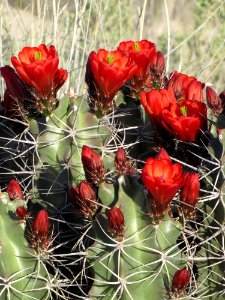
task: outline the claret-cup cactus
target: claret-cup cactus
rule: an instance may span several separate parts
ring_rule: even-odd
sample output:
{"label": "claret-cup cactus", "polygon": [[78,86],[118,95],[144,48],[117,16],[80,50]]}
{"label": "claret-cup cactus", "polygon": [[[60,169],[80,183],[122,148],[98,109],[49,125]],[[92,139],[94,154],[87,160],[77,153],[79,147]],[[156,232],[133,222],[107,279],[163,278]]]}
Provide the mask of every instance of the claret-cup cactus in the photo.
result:
{"label": "claret-cup cactus", "polygon": [[166,73],[165,58],[152,41],[122,41],[115,50],[109,51],[102,49],[90,53],[87,63],[85,80],[87,85],[88,95],[72,97],[65,95],[60,100],[58,92],[67,79],[68,72],[59,67],[59,58],[55,47],[42,44],[36,47],[24,47],[18,55],[12,56],[12,66],[2,66],[0,70],[6,86],[0,110],[0,145],[1,149],[0,168],[1,175],[0,212],[1,231],[0,238],[0,299],[21,300],[38,299],[87,299],[120,300],[205,299],[225,299],[225,242],[224,161],[224,131],[225,126],[224,93],[218,94],[211,88],[207,87],[195,77],[172,70],[172,74]]}

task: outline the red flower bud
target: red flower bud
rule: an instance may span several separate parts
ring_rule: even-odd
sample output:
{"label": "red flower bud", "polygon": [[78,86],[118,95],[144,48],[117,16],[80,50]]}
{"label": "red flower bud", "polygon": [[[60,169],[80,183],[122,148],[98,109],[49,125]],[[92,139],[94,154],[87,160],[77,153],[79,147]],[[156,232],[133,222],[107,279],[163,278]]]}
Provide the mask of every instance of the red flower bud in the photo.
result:
{"label": "red flower bud", "polygon": [[216,115],[220,114],[223,110],[222,101],[221,99],[212,88],[208,87],[206,89],[207,103],[209,107],[213,112]]}
{"label": "red flower bud", "polygon": [[162,87],[161,86],[164,80],[164,78],[166,71],[165,62],[165,58],[162,52],[158,51],[159,52],[156,52],[154,56],[152,56],[150,63],[150,72],[151,82],[154,88]]}
{"label": "red flower bud", "polygon": [[184,269],[177,270],[175,274],[174,275],[172,282],[172,286],[171,291],[172,293],[181,294],[186,288],[190,280],[190,273],[186,268],[182,268]]}
{"label": "red flower bud", "polygon": [[182,170],[182,165],[178,163],[173,164],[165,149],[161,148],[161,149],[156,158],[148,158],[144,167],[142,171],[142,179],[145,186],[148,189],[149,195],[150,208],[151,210],[149,214],[153,219],[153,223],[156,223],[162,220],[166,212],[169,210],[171,202],[177,192],[182,186],[184,182],[184,178]]}
{"label": "red flower bud", "polygon": [[15,72],[14,69],[9,66],[5,66],[1,68],[0,67],[0,72],[5,81],[7,89],[6,90],[4,95],[4,99],[2,103],[2,105],[5,109],[6,110],[6,114],[11,117],[24,117],[24,114],[27,114],[27,112],[33,109],[35,105],[35,97],[33,96],[31,88],[23,82]]}
{"label": "red flower bud", "polygon": [[33,233],[37,236],[46,236],[48,233],[50,225],[49,222],[48,214],[46,210],[45,209],[41,209],[37,214],[33,222],[32,229],[33,229]]}
{"label": "red flower bud", "polygon": [[131,167],[130,162],[126,155],[126,153],[123,147],[119,147],[117,151],[115,157],[115,163],[116,171],[121,175],[126,174],[124,173],[129,173],[131,171]]}
{"label": "red flower bud", "polygon": [[87,180],[91,183],[101,184],[105,179],[105,171],[102,159],[101,159],[100,155],[87,146],[85,144],[82,149],[82,157],[81,157],[85,174]]}
{"label": "red flower bud", "polygon": [[88,218],[88,217],[92,218],[95,214],[97,210],[98,206],[98,205],[95,192],[92,186],[88,183],[84,181],[83,181],[76,187],[71,187],[69,191],[69,196],[70,200],[74,206],[78,214],[80,215]]}
{"label": "red flower bud", "polygon": [[8,185],[6,192],[8,193],[10,200],[24,200],[23,192],[20,185],[19,184],[15,179],[11,179]]}
{"label": "red flower bud", "polygon": [[199,177],[197,173],[191,173],[193,174],[188,174],[185,179],[185,182],[180,195],[181,205],[185,218],[188,218],[194,215],[194,209],[198,201],[200,186]]}
{"label": "red flower bud", "polygon": [[187,100],[191,100],[201,102],[203,102],[203,94],[202,89],[204,88],[204,84],[198,81],[195,77],[191,76],[186,76],[188,75],[180,73],[176,71],[174,72],[173,72],[168,82],[167,87],[173,86],[175,96],[178,101]]}
{"label": "red flower bud", "polygon": [[56,94],[59,88],[63,85],[66,80],[68,75],[67,71],[62,69],[58,69],[59,60],[58,58],[58,54],[54,46],[52,45],[48,47],[42,44],[37,47],[24,47],[20,53],[19,51],[18,58],[14,56],[10,59],[19,76],[26,84],[32,87],[39,102],[39,107],[40,111],[43,107],[47,108],[51,108],[51,104],[55,105],[56,99]]}
{"label": "red flower bud", "polygon": [[24,220],[28,217],[28,213],[24,206],[20,206],[16,209],[16,213],[18,217],[22,220]]}
{"label": "red flower bud", "polygon": [[117,236],[123,236],[124,232],[124,228],[125,224],[124,217],[122,212],[120,209],[120,208],[114,206],[108,210],[108,220],[111,233]]}
{"label": "red flower bud", "polygon": [[31,240],[32,245],[38,249],[43,250],[47,249],[49,245],[49,240],[48,238],[50,225],[47,211],[45,209],[41,209],[36,215],[32,224],[32,242]]}
{"label": "red flower bud", "polygon": [[116,94],[123,85],[134,75],[137,70],[137,66],[131,58],[123,54],[120,50],[110,51],[110,52],[103,49],[99,49],[98,53],[92,52],[89,56],[87,64],[85,79],[86,83],[87,83],[90,97],[95,110],[99,110],[101,113],[105,113],[111,108],[113,104],[113,100]]}

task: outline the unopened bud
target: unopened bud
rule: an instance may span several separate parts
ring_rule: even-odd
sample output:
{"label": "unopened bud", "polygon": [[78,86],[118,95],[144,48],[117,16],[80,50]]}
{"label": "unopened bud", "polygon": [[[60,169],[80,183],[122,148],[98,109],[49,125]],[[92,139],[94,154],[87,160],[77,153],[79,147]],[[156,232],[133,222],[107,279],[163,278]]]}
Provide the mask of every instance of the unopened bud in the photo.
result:
{"label": "unopened bud", "polygon": [[23,192],[19,183],[14,179],[13,179],[9,182],[6,192],[8,193],[10,200],[24,200]]}
{"label": "unopened bud", "polygon": [[115,207],[110,208],[108,212],[108,219],[110,231],[113,232],[111,233],[117,236],[123,236],[124,232],[124,225],[125,227],[124,217],[122,212],[120,209],[120,208],[113,206]]}
{"label": "unopened bud", "polygon": [[83,181],[76,187],[71,187],[69,191],[69,197],[71,202],[74,206],[78,214],[84,217],[90,218],[94,216],[97,210],[98,206],[98,205],[95,192],[93,188],[88,182]]}
{"label": "unopened bud", "polygon": [[99,154],[87,146],[85,144],[82,149],[82,161],[86,179],[91,183],[101,184],[105,179],[105,171],[104,167],[103,162]]}
{"label": "unopened bud", "polygon": [[182,294],[185,290],[190,280],[190,273],[186,268],[182,268],[184,269],[177,270],[175,274],[174,275],[172,282],[172,286],[171,291],[172,293],[176,293],[177,295]]}
{"label": "unopened bud", "polygon": [[217,115],[221,113],[223,110],[222,103],[221,99],[217,94],[211,87],[207,87],[206,90],[207,103],[209,107],[213,112],[213,113]]}
{"label": "unopened bud", "polygon": [[180,198],[182,202],[181,205],[185,218],[191,218],[195,213],[195,207],[198,201],[200,186],[199,177],[197,173],[193,173],[191,174],[187,174],[183,188],[181,192]]}
{"label": "unopened bud", "polygon": [[27,211],[24,206],[20,206],[16,209],[16,213],[18,217],[22,220],[25,220],[28,216],[29,215]]}

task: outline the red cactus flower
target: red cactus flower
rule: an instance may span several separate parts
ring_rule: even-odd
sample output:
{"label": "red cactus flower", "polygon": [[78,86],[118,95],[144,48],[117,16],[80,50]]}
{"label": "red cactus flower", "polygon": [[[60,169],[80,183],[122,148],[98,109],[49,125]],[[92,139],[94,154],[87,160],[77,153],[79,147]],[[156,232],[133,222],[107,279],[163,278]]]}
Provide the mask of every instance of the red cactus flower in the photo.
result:
{"label": "red cactus flower", "polygon": [[181,205],[183,213],[184,214],[186,219],[193,216],[194,214],[194,209],[198,201],[200,186],[199,177],[197,173],[191,173],[193,174],[188,174],[185,179],[185,182],[180,195]]}
{"label": "red cactus flower", "polygon": [[6,85],[7,88],[4,95],[4,99],[2,103],[2,105],[5,109],[7,115],[11,117],[23,117],[27,112],[32,110],[35,106],[36,101],[34,95],[33,95],[30,87],[23,82],[15,72],[13,68],[9,66],[5,66],[0,68],[0,72],[2,77],[4,78]]}
{"label": "red cactus flower", "polygon": [[171,292],[173,293],[180,294],[184,292],[186,288],[190,281],[190,273],[186,268],[182,268],[184,269],[177,270],[173,277],[172,281],[172,285]]}
{"label": "red cactus flower", "polygon": [[149,71],[150,63],[152,58],[155,54],[156,50],[155,44],[150,42],[146,40],[142,40],[137,42],[131,41],[121,42],[119,45],[118,49],[122,51],[125,55],[130,56],[133,61],[135,62],[138,67],[135,73],[131,78],[131,80],[132,88],[138,91],[142,88],[143,88],[146,81],[149,76]]}
{"label": "red cactus flower", "polygon": [[74,206],[77,212],[77,213],[86,218],[92,218],[95,214],[97,210],[98,206],[98,205],[95,192],[92,186],[88,183],[84,181],[83,181],[76,187],[71,187],[69,191],[69,197],[71,202]]}
{"label": "red cactus flower", "polygon": [[126,153],[123,147],[121,147],[116,151],[115,160],[115,164],[116,170],[120,175],[124,175],[126,173],[130,173],[132,168],[131,164],[129,159],[127,158]]}
{"label": "red cactus flower", "polygon": [[169,88],[167,91],[166,89],[156,90],[154,89],[149,92],[141,92],[140,95],[140,100],[143,106],[148,114],[149,117],[154,126],[158,129],[160,129],[162,125],[161,126],[162,118],[162,113],[163,109],[168,108],[171,104],[175,105],[175,99],[174,95],[173,88]]}
{"label": "red cactus flower", "polygon": [[19,51],[18,58],[14,56],[10,59],[19,76],[24,82],[34,89],[36,97],[42,99],[42,105],[44,105],[47,100],[47,104],[55,101],[57,90],[63,85],[66,80],[68,76],[68,72],[66,70],[58,68],[59,61],[58,57],[58,53],[53,45],[49,46],[49,49],[46,45],[42,44],[37,47],[24,47],[20,53]]}
{"label": "red cactus flower", "polygon": [[103,113],[108,111],[112,106],[114,97],[121,87],[134,75],[137,70],[137,66],[131,58],[125,55],[119,50],[111,51],[107,51],[101,48],[97,53],[91,52],[88,59],[85,78],[86,83],[87,83],[91,100],[94,104],[94,109],[99,110]]}
{"label": "red cactus flower", "polygon": [[215,115],[219,115],[223,110],[222,100],[221,99],[213,89],[209,87],[207,87],[206,90],[206,94],[208,107],[212,110]]}
{"label": "red cactus flower", "polygon": [[195,101],[185,100],[178,104],[171,105],[169,109],[164,109],[162,112],[162,124],[165,129],[180,140],[188,142],[192,142],[196,141],[201,131],[207,130],[207,109],[205,104],[200,102]]}
{"label": "red cactus flower", "polygon": [[115,207],[111,207],[108,211],[108,219],[110,231],[111,231],[113,235],[119,236],[123,236],[124,232],[124,229],[125,223],[123,214],[120,208],[113,206]]}
{"label": "red cactus flower", "polygon": [[7,187],[7,188],[6,192],[8,193],[10,200],[24,200],[23,192],[20,185],[15,179],[11,179]]}
{"label": "red cactus flower", "polygon": [[106,172],[104,168],[103,162],[100,155],[96,152],[92,150],[92,149],[85,145],[84,145],[82,149],[82,155],[81,157],[85,174],[86,179],[91,183],[101,184],[105,179],[105,174]]}
{"label": "red cactus flower", "polygon": [[20,206],[16,209],[16,213],[18,217],[22,220],[24,220],[28,217],[29,213],[28,212],[24,206]]}
{"label": "red cactus flower", "polygon": [[159,221],[164,217],[165,213],[169,210],[171,202],[177,192],[182,186],[184,182],[184,178],[182,170],[182,165],[178,163],[172,164],[171,160],[164,148],[161,148],[156,158],[151,158],[147,159],[146,163],[142,171],[142,179],[145,186],[148,190],[151,209],[151,213],[150,214],[153,218],[153,223]]}
{"label": "red cactus flower", "polygon": [[45,209],[41,209],[36,215],[32,224],[32,237],[31,244],[38,250],[44,250],[48,248],[49,244],[49,230],[50,226],[48,214],[46,210]]}
{"label": "red cactus flower", "polygon": [[191,76],[175,71],[176,72],[173,72],[168,82],[167,87],[173,86],[174,90],[175,96],[178,101],[183,100],[191,100],[201,102],[203,102],[203,94],[202,89],[204,88],[204,84],[198,81],[195,77]]}

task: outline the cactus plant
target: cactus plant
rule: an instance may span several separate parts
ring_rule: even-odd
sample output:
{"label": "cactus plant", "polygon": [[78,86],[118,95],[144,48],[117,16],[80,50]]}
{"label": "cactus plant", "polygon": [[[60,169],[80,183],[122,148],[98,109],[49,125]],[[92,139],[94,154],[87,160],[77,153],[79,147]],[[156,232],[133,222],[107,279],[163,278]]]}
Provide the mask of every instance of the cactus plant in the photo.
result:
{"label": "cactus plant", "polygon": [[85,79],[88,87],[88,96],[57,98],[57,92],[67,78],[67,71],[58,67],[58,56],[54,46],[25,47],[12,61],[15,70],[8,66],[0,68],[6,83],[6,91],[1,106],[1,125],[0,130],[2,190],[0,198],[2,227],[0,259],[2,267],[0,271],[0,299],[150,299],[223,299],[225,291],[224,261],[224,207],[223,190],[224,180],[223,159],[224,97],[207,88],[207,100],[203,94],[204,85],[194,77],[174,71],[171,75],[165,73],[165,60],[162,53],[157,51],[153,43],[144,40],[137,42],[130,41],[121,43],[118,49],[110,52],[103,49],[91,53],[88,60]]}

